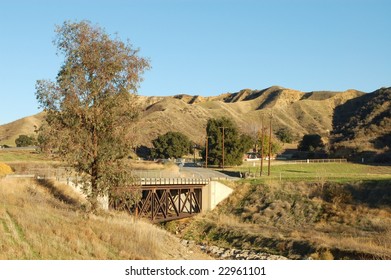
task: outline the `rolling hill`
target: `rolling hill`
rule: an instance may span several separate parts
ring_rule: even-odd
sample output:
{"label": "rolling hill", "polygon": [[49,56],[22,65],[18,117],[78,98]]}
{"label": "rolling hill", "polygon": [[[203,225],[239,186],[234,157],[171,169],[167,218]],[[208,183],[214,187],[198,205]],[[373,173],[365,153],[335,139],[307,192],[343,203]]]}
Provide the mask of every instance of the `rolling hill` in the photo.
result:
{"label": "rolling hill", "polygon": [[333,119],[333,131],[331,137],[336,151],[343,155],[354,153],[363,158],[370,156],[372,154],[379,154],[381,151],[381,157],[377,161],[391,161],[391,88],[382,88],[373,92],[348,101],[336,107]]}
{"label": "rolling hill", "polygon": [[205,97],[184,95],[156,98],[151,102],[152,97],[141,97],[147,105],[137,126],[137,130],[140,134],[139,143],[149,146],[151,141],[159,135],[171,130],[184,133],[197,143],[203,143],[207,119],[225,116],[233,119],[243,133],[254,134],[261,128],[262,117],[266,122],[269,115],[273,115],[272,124],[275,130],[282,127],[288,127],[299,136],[308,133],[318,133],[325,136],[333,129],[332,121],[335,108],[349,100],[364,95],[364,93],[353,90],[342,92],[329,92],[323,91],[307,93],[275,86],[262,90],[253,90],[247,89],[234,93],[228,93],[213,97]]}
{"label": "rolling hill", "polygon": [[[272,113],[272,124],[274,132],[283,127],[290,128],[299,140],[303,134],[314,133],[322,135],[327,141],[331,132],[335,143],[351,143],[356,139],[360,140],[360,131],[366,131],[370,128],[373,133],[366,136],[368,141],[373,144],[370,149],[380,151],[384,149],[384,142],[381,137],[385,137],[386,143],[389,136],[389,129],[385,127],[389,124],[390,100],[390,89],[380,89],[372,93],[365,93],[355,90],[349,90],[341,92],[322,91],[304,92],[277,86],[273,86],[262,90],[245,89],[234,93],[227,93],[211,97],[193,96],[184,94],[165,97],[153,97],[139,96],[137,101],[142,110],[142,114],[135,128],[137,145],[150,147],[153,139],[169,131],[178,131],[183,133],[196,143],[203,144],[206,124],[209,118],[215,118],[225,116],[232,119],[243,133],[255,135],[261,126],[262,118],[266,122]],[[14,145],[14,140],[21,134],[34,134],[34,126],[39,125],[43,117],[43,112],[5,125],[0,126],[0,144]]]}
{"label": "rolling hill", "polygon": [[19,135],[33,135],[35,134],[34,130],[40,126],[44,118],[44,113],[41,113],[31,116],[26,117],[0,126],[0,145],[4,145],[15,146],[15,139],[17,139]]}

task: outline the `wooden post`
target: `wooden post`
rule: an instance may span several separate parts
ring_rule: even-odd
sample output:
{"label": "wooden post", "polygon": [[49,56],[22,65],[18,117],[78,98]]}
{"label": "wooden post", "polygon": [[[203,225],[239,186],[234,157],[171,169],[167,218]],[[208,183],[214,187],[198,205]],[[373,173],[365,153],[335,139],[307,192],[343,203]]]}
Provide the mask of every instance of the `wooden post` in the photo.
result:
{"label": "wooden post", "polygon": [[223,126],[218,128],[222,128],[222,168],[224,171],[224,167],[225,163],[224,164],[225,158],[224,158],[225,156],[225,149],[224,144],[225,132],[225,128],[227,128]]}
{"label": "wooden post", "polygon": [[269,144],[268,159],[269,157],[268,166],[268,176],[270,176],[270,172],[271,160],[271,147],[272,143],[271,139],[272,131],[272,115],[270,115],[270,119],[269,136]]}
{"label": "wooden post", "polygon": [[264,150],[264,131],[263,118],[262,116],[261,132],[261,154],[260,171],[260,176],[262,176],[263,170],[263,166]]}
{"label": "wooden post", "polygon": [[225,134],[224,130],[225,132],[225,127],[221,127],[223,128],[222,143],[222,168],[224,171],[224,165],[225,157],[224,159],[225,155],[225,151],[224,142]]}
{"label": "wooden post", "polygon": [[208,162],[208,135],[206,135],[205,144],[205,153],[206,151],[205,158],[205,168],[207,168]]}

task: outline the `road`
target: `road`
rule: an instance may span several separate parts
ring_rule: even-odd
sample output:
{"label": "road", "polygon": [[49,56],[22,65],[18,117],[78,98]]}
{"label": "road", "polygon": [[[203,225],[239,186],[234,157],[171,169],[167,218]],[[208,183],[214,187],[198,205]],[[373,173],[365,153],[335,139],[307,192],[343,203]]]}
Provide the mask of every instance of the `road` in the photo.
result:
{"label": "road", "polygon": [[208,169],[200,167],[195,167],[191,165],[193,164],[185,164],[185,166],[179,168],[179,173],[186,177],[202,178],[206,179],[213,178],[222,178],[226,179],[235,180],[239,179],[239,177],[234,177],[212,169]]}

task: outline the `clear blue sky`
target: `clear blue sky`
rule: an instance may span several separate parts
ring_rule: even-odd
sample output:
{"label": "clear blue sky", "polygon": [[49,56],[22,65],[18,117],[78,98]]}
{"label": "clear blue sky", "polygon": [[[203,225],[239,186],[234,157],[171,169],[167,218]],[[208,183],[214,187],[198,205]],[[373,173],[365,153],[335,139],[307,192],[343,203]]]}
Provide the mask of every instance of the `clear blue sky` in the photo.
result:
{"label": "clear blue sky", "polygon": [[173,95],[183,93],[195,95],[212,96],[227,92],[235,92],[244,88],[261,89],[274,85],[305,91],[322,90],[344,90],[352,88],[367,92],[391,85],[391,0],[326,0],[322,1],[308,0],[225,0],[158,0],[62,1],[0,1],[0,23],[1,33],[0,58],[0,125],[39,112],[38,105],[35,99],[35,84],[37,79],[49,79],[54,80],[62,62],[62,57],[56,56],[56,48],[52,43],[55,25],[60,25],[66,20],[76,21],[87,20],[104,28],[110,34],[117,33],[124,40],[129,39],[134,46],[141,49],[141,55],[150,58],[152,67],[144,76],[145,80],[139,90],[139,95]]}

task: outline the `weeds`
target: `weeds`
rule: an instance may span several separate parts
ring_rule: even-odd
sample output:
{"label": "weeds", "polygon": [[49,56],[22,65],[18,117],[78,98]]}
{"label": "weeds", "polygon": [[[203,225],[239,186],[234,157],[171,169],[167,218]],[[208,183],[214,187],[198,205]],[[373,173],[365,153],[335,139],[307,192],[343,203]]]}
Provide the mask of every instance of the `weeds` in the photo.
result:
{"label": "weeds", "polygon": [[100,215],[89,214],[81,210],[80,206],[82,199],[67,186],[48,181],[4,179],[0,181],[0,249],[0,259],[191,259],[208,258],[200,253],[189,253],[185,247],[181,246],[177,239],[158,227],[140,220],[132,220],[126,213],[107,213]]}
{"label": "weeds", "polygon": [[[325,181],[320,184],[316,182],[311,183],[299,182],[285,182],[269,181],[262,184],[254,180],[239,182],[232,195],[215,210],[201,218],[191,228],[192,235],[196,239],[203,239],[196,232],[202,232],[204,240],[221,245],[232,246],[241,249],[247,247],[262,250],[276,251],[280,254],[293,258],[332,259],[391,259],[391,208],[386,203],[389,197],[389,192],[383,181],[361,182],[354,182],[346,184]],[[370,193],[376,197],[378,204],[368,204],[375,199],[367,197],[363,193]]]}

